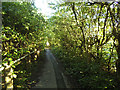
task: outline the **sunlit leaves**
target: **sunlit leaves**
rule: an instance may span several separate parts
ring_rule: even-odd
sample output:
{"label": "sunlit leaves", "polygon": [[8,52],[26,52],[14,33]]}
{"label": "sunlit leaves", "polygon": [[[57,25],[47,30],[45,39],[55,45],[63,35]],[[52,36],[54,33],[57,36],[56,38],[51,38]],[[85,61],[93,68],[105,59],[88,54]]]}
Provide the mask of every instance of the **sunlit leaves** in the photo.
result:
{"label": "sunlit leaves", "polygon": [[[110,72],[116,72],[115,67],[115,63],[118,57],[117,58],[117,53],[114,44],[119,45],[118,40],[114,40],[118,42],[114,42],[113,33],[113,29],[112,25],[116,24],[115,26],[119,24],[117,23],[116,25],[117,20],[114,19],[117,12],[117,7],[113,8],[113,3],[98,2],[90,3],[83,2],[75,3],[75,6],[73,12],[72,9],[73,7],[70,5],[74,2],[68,2],[61,4],[57,5],[58,11],[56,11],[55,16],[52,16],[49,20],[50,24],[47,25],[49,25],[51,29],[50,29],[55,35],[51,38],[51,42],[54,46],[53,45],[55,52],[56,56],[60,58],[62,62],[64,62],[66,67],[69,74],[78,79],[79,77],[79,81],[81,85],[81,86],[88,87],[98,87],[103,88],[114,87],[114,82],[110,81],[112,77],[110,75],[103,77],[102,76],[103,73]],[[114,23],[112,22],[110,14],[109,5],[112,11]],[[109,84],[102,84],[101,81],[108,83]],[[96,84],[96,82],[100,82],[100,85]],[[96,67],[99,63],[100,67]],[[81,75],[78,73],[82,71]],[[76,59],[78,55],[79,59]],[[86,68],[84,66],[87,64]],[[85,82],[87,81],[85,80],[89,81],[91,82]],[[107,15],[107,11],[108,9],[108,13]],[[79,65],[79,63],[83,64]],[[115,9],[115,14],[114,12]],[[76,13],[76,18],[75,16]]]}
{"label": "sunlit leaves", "polygon": [[[23,65],[19,66],[20,67],[19,70],[22,70],[26,63],[27,59],[23,59],[23,61],[20,61],[16,63],[13,63],[17,60],[20,60],[20,58],[32,52],[36,49],[37,50],[38,48],[42,50],[43,50],[44,46],[44,32],[45,20],[41,13],[37,13],[37,9],[34,6],[34,5],[28,2],[21,3],[17,2],[5,2],[3,3],[2,4],[2,12],[3,16],[2,18],[3,22],[2,31],[2,52],[3,50],[2,57],[2,63],[3,67],[9,67],[9,66],[15,70],[17,69],[19,64],[22,64],[23,62]],[[19,81],[15,84],[19,84],[21,86],[25,86],[26,83],[25,83],[29,78],[31,74],[30,73],[31,68],[30,68],[31,63],[29,61],[29,66],[28,64],[29,70],[24,70],[23,74],[22,72],[22,77],[20,81],[19,78],[20,74],[13,72],[12,77],[17,79],[14,80]],[[3,71],[3,77],[6,76],[4,73],[6,71]],[[35,57],[36,60],[39,57]],[[43,38],[42,40],[39,38]],[[35,59],[33,58],[32,58],[33,60]],[[22,85],[23,83],[25,85]],[[21,83],[22,81],[22,84]]]}

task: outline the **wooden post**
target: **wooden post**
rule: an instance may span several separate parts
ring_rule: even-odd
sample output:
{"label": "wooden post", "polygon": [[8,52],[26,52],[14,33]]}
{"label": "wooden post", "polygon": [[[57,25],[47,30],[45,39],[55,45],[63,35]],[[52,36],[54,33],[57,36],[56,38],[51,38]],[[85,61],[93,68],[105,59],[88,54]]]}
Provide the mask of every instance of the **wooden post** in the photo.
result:
{"label": "wooden post", "polygon": [[8,89],[13,89],[13,77],[12,72],[13,74],[13,68],[12,67],[9,67],[5,68],[5,88]]}

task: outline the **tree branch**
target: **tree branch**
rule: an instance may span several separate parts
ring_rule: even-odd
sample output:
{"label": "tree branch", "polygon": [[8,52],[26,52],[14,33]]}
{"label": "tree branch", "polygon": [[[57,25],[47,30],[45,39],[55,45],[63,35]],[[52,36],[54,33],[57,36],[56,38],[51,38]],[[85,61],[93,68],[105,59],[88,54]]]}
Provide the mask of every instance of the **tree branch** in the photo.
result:
{"label": "tree branch", "polygon": [[73,13],[74,13],[75,18],[77,25],[78,25],[76,12],[75,11],[75,5],[74,1],[71,5]]}
{"label": "tree branch", "polygon": [[105,30],[106,24],[108,17],[108,12],[110,8],[110,6],[108,6],[107,11],[107,12],[104,24],[103,31],[103,38],[101,44],[103,43],[105,36]]}

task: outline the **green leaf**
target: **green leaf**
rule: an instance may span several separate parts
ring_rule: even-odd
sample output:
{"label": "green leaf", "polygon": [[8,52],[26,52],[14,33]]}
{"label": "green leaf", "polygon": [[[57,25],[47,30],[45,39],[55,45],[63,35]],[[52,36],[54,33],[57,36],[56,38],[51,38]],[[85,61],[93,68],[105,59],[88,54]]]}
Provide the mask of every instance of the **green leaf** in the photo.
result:
{"label": "green leaf", "polygon": [[12,61],[12,58],[8,58],[9,61]]}
{"label": "green leaf", "polygon": [[17,78],[17,75],[15,74],[12,75],[14,76],[12,77]]}

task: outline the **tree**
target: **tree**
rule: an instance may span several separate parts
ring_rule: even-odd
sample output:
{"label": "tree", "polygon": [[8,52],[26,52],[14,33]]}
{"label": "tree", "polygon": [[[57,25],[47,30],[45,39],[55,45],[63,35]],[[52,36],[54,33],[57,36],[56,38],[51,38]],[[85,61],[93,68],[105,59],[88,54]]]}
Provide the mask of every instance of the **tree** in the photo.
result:
{"label": "tree", "polygon": [[[119,38],[119,13],[119,2],[92,2],[77,2],[79,3],[73,2],[64,2],[66,3],[58,4],[57,5],[52,7],[52,8],[56,8],[57,11],[54,16],[49,19],[50,25],[53,25],[50,30],[54,33],[55,33],[54,38],[55,38],[53,43],[54,45],[54,42],[57,42],[58,47],[62,49],[62,53],[66,52],[68,56],[69,55],[72,55],[76,57],[77,57],[77,54],[81,59],[81,55],[83,58],[87,58],[87,62],[90,63],[95,62],[95,63],[100,65],[101,69],[103,69],[103,71],[112,72],[113,67],[114,65],[117,69],[118,74],[120,70],[119,67],[119,62],[120,60],[118,59],[120,54]],[[119,78],[120,74],[117,75]],[[117,62],[117,65],[114,63]],[[56,47],[56,45],[53,46]],[[69,61],[70,57],[68,60]]]}

